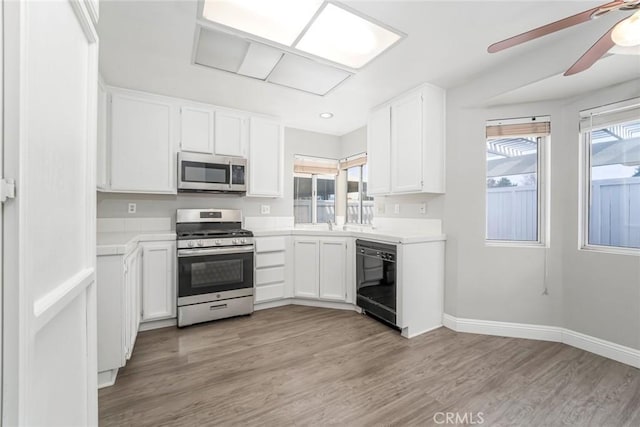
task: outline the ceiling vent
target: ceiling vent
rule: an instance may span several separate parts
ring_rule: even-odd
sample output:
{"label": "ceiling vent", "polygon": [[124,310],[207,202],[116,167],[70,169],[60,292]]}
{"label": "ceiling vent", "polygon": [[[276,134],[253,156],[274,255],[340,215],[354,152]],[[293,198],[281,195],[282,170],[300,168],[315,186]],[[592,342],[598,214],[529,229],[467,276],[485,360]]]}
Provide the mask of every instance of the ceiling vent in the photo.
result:
{"label": "ceiling vent", "polygon": [[322,96],[327,94],[351,76],[351,72],[315,61],[311,59],[275,48],[258,42],[197,25],[196,30],[194,50],[192,59],[195,64],[244,76]]}

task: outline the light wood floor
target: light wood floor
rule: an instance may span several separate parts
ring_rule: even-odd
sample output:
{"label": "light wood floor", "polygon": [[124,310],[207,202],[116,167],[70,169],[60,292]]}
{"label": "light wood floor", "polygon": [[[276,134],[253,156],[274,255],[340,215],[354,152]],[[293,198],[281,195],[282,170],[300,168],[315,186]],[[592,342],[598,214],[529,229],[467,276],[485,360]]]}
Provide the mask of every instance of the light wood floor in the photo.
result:
{"label": "light wood floor", "polygon": [[434,425],[446,415],[433,416],[440,412],[474,413],[476,423],[481,415],[485,426],[521,425],[526,426],[640,426],[640,370],[592,354],[563,344],[458,333],[442,328],[411,340],[403,339],[398,333],[371,319],[353,312],[294,306],[258,311],[249,317],[230,319],[183,329],[170,328],[140,333],[132,359],[120,372],[115,385],[99,392],[101,426],[310,425]]}

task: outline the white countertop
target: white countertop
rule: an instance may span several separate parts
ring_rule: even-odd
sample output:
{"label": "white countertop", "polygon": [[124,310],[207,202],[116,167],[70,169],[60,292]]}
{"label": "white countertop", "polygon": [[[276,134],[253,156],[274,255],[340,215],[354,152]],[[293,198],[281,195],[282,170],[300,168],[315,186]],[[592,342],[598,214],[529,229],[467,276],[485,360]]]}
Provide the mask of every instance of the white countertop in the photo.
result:
{"label": "white countertop", "polygon": [[371,229],[349,230],[335,229],[337,230],[331,230],[319,228],[289,228],[276,230],[272,229],[256,229],[252,230],[255,237],[260,237],[290,235],[297,236],[350,237],[380,241],[391,243],[405,244],[422,243],[436,241],[446,241],[446,235],[442,234],[429,234],[408,230]]}
{"label": "white countertop", "polygon": [[174,231],[168,230],[160,230],[158,231],[140,231],[118,232],[107,232],[97,233],[97,255],[125,255],[134,250],[136,245],[140,242],[157,241],[169,241],[177,239]]}

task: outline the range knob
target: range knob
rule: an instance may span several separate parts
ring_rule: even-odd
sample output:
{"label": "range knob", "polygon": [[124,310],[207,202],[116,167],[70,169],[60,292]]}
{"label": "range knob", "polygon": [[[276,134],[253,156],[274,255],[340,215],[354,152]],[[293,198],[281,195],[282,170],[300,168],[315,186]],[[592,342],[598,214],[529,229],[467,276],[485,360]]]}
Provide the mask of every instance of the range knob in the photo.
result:
{"label": "range knob", "polygon": [[221,245],[221,243],[222,243],[220,239],[216,239],[218,240],[215,240],[215,244],[217,245]]}
{"label": "range knob", "polygon": [[238,244],[239,242],[239,240],[237,239],[233,239],[232,242],[232,244]]}
{"label": "range knob", "polygon": [[190,241],[186,244],[190,247],[193,247],[194,246],[194,242],[193,241]]}
{"label": "range knob", "polygon": [[197,243],[198,246],[200,247],[204,246],[204,242],[201,240],[200,239]]}
{"label": "range knob", "polygon": [[244,244],[248,243],[247,242],[247,240],[248,239],[245,238],[241,239],[241,243]]}

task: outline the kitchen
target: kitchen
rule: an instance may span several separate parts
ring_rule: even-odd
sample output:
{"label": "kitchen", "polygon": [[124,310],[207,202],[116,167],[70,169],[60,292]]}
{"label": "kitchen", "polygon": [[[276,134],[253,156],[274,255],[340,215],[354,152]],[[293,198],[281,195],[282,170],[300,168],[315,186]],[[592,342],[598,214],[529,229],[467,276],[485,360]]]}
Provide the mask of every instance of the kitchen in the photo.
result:
{"label": "kitchen", "polygon": [[[3,425],[278,424],[469,424],[551,425],[566,424],[635,425],[640,405],[640,268],[635,220],[640,56],[623,54],[608,30],[635,20],[637,2],[504,2],[268,2],[205,1],[34,3],[4,3],[4,165],[3,198]],[[495,42],[590,9],[568,28],[506,46]],[[325,47],[362,43],[355,29],[365,26],[377,42],[370,55],[337,56]],[[50,46],[67,46],[63,62]],[[267,20],[250,28],[253,12]],[[345,37],[330,17],[347,24]],[[573,380],[559,380],[567,371],[578,372]],[[579,411],[595,400],[597,410]]]}

